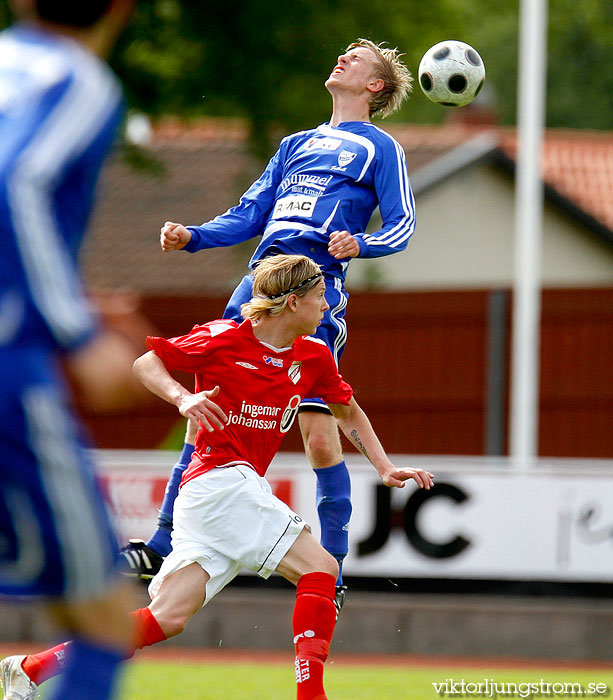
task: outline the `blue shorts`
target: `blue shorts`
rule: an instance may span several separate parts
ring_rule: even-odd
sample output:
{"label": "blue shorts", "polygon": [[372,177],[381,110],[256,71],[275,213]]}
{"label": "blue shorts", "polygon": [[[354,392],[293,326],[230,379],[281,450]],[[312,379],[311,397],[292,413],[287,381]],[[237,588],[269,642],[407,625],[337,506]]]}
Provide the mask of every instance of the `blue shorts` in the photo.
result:
{"label": "blue shorts", "polygon": [[20,348],[1,348],[0,353],[0,595],[64,597],[67,601],[91,598],[105,593],[114,571],[118,549],[117,543],[100,485],[95,475],[90,453],[82,439],[81,428],[70,410],[63,381],[53,358],[46,352]]}
{"label": "blue shorts", "polygon": [[[337,364],[337,366],[344,350],[347,338],[347,328],[345,320],[346,307],[349,296],[345,290],[343,280],[338,277],[325,274],[324,278],[326,286],[326,300],[330,308],[326,312],[322,321],[315,334],[316,337],[324,341],[330,350]],[[253,279],[252,275],[246,275],[239,284],[233,293],[225,309],[223,318],[231,319],[241,322],[243,319],[240,312],[241,305],[250,301],[252,297],[253,285]],[[320,398],[305,398],[301,405],[301,410],[312,410],[330,413],[325,403]]]}

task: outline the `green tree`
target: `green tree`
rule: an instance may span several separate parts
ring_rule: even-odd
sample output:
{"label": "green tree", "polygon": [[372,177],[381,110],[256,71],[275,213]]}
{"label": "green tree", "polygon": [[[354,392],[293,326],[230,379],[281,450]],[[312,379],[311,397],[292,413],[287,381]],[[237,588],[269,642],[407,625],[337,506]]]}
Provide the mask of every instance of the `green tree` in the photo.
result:
{"label": "green tree", "polygon": [[[550,127],[609,129],[613,127],[613,5],[610,0],[549,0],[548,18],[547,86],[546,123]],[[501,124],[514,124],[516,119],[520,0],[512,0],[502,3],[497,0],[458,0],[463,6],[467,25],[471,28],[474,44],[484,58],[487,70],[487,84],[494,88]]]}
{"label": "green tree", "polygon": [[603,129],[613,129],[613,3],[609,0],[550,0],[549,42],[548,51],[548,89],[547,122],[548,126]]}
{"label": "green tree", "polygon": [[[271,131],[297,129],[326,119],[330,112],[330,97],[322,86],[338,55],[351,40],[363,35],[378,42],[383,39],[405,52],[407,64],[415,71],[421,55],[444,32],[447,36],[462,20],[462,13],[455,0],[432,0],[429,12],[419,6],[410,17],[406,12],[406,1],[389,0],[383,12],[377,3],[366,0],[295,0],[289,4],[275,0],[227,0],[223,3],[200,0],[184,1],[159,0],[140,7],[131,28],[124,38],[116,65],[125,82],[133,105],[151,114],[180,113],[187,118],[202,115],[239,115],[250,120],[255,145],[266,151]],[[434,121],[440,110],[426,100],[416,87],[414,96],[401,115],[402,120]],[[430,13],[435,6],[446,22],[433,25]]]}

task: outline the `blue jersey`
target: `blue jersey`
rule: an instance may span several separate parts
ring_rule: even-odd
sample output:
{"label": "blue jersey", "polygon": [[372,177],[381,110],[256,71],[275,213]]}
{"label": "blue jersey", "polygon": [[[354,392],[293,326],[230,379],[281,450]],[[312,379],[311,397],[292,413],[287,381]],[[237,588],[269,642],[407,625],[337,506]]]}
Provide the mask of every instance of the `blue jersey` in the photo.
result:
{"label": "blue jersey", "polygon": [[98,328],[83,291],[76,261],[90,211],[101,164],[111,144],[122,110],[121,89],[107,66],[77,42],[33,27],[17,26],[0,34],[0,455],[0,594],[69,596],[79,598],[104,594],[118,548],[81,428],[74,417],[57,362],[57,353],[74,351],[92,338]]}
{"label": "blue jersey", "polygon": [[[401,251],[406,247],[415,226],[414,200],[409,181],[403,149],[391,136],[370,122],[343,122],[337,128],[326,124],[285,137],[263,174],[242,197],[238,205],[201,226],[189,226],[192,237],[185,250],[192,252],[203,249],[233,245],[259,235],[263,236],[249,265],[272,253],[304,254],[322,266],[326,273],[343,278],[349,259],[337,260],[328,253],[329,234],[333,232],[346,230],[358,240],[360,247],[359,257],[369,258],[382,256]],[[366,234],[366,229],[374,210],[378,205],[383,224],[380,230]]]}
{"label": "blue jersey", "polygon": [[96,324],[82,290],[76,259],[90,211],[100,167],[114,137],[122,109],[121,90],[118,82],[106,65],[76,42],[27,26],[16,26],[0,34],[0,284],[0,348],[12,345],[71,350],[86,342],[95,331]]}

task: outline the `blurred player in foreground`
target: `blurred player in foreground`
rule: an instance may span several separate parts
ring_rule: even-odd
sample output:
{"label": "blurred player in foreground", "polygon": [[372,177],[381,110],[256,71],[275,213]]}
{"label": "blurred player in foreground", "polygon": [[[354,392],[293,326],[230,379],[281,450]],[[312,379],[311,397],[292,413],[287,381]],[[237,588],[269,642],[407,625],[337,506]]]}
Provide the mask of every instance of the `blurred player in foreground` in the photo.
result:
{"label": "blurred player in foreground", "polygon": [[[327,344],[337,364],[345,346],[347,331],[344,319],[348,296],[344,289],[345,271],[352,257],[369,258],[384,256],[404,250],[415,227],[414,201],[406,169],[403,149],[393,138],[370,121],[373,116],[386,117],[399,108],[409,92],[412,79],[397,50],[385,48],[363,39],[349,45],[325,83],[334,103],[330,123],[285,137],[262,175],[242,197],[238,205],[204,225],[187,227],[168,221],[161,231],[161,246],[164,251],[184,249],[190,252],[235,244],[257,236],[262,236],[251,262],[252,267],[260,260],[279,253],[303,254],[315,260],[323,270],[329,307],[316,334]],[[308,398],[301,404],[299,420],[307,455],[317,477],[317,504],[324,546],[341,564],[348,551],[348,525],[351,513],[350,484],[335,421],[321,398]],[[190,448],[187,443],[170,480],[160,515],[158,530],[147,543],[134,541],[124,553],[126,569],[137,575],[151,576],[170,548],[172,505],[182,471],[189,462]],[[223,317],[240,321],[240,306],[251,298],[253,281],[250,274],[237,286]],[[377,205],[383,221],[380,229],[369,234],[364,232]],[[339,608],[345,593],[339,589]]]}
{"label": "blurred player in foreground", "polygon": [[[188,335],[168,340],[157,337],[147,338],[150,351],[135,362],[135,373],[149,390],[174,405],[194,424],[203,423],[211,428],[198,430],[193,458],[183,476],[180,492],[175,504],[172,550],[150,585],[151,605],[133,613],[136,631],[135,649],[150,645],[181,633],[191,616],[223,589],[245,567],[266,579],[275,571],[297,586],[293,620],[293,636],[298,700],[324,700],[323,671],[338,614],[334,602],[338,563],[312,536],[308,524],[274,495],[264,475],[293,421],[303,397],[315,394],[325,399],[344,433],[372,463],[386,486],[402,487],[409,478],[428,490],[433,484],[433,475],[420,469],[396,468],[389,460],[363,411],[352,396],[352,389],[339,374],[331,353],[322,341],[311,337],[328,309],[323,275],[318,265],[307,257],[278,255],[262,261],[255,269],[253,299],[243,306],[244,323],[219,320],[195,327]],[[176,369],[196,375],[195,394],[173,379],[170,373]],[[42,659],[48,676],[57,665],[46,652],[26,659]]]}
{"label": "blurred player in foreground", "polygon": [[[122,402],[130,390],[133,352],[121,337],[100,328],[82,290],[76,260],[88,218],[100,167],[113,141],[122,111],[121,88],[102,58],[107,55],[132,12],[133,0],[89,0],[79,3],[62,0],[13,0],[13,8],[20,21],[0,35],[0,367],[0,595],[41,597],[55,622],[75,639],[69,654],[51,652],[67,671],[53,697],[65,700],[105,700],[113,696],[116,673],[131,640],[129,609],[131,597],[124,582],[115,577],[116,542],[91,461],[69,401],[62,363],[91,408],[107,408]],[[0,662],[0,676],[6,700],[28,700],[36,695],[39,665],[22,666],[23,657],[10,657]]]}

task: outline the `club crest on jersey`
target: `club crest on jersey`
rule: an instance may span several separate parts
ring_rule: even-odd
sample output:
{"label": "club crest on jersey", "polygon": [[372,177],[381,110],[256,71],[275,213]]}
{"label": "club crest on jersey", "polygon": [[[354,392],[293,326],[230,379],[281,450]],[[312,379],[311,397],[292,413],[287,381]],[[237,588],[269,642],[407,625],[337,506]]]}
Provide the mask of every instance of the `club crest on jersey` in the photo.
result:
{"label": "club crest on jersey", "polygon": [[294,385],[298,383],[301,377],[301,369],[302,361],[293,361],[288,371],[288,375],[290,379]]}
{"label": "club crest on jersey", "polygon": [[345,171],[347,166],[356,158],[357,154],[347,150],[343,149],[340,153],[338,157],[338,166],[332,166],[332,170]]}
{"label": "club crest on jersey", "polygon": [[266,364],[269,365],[282,368],[283,366],[283,360],[280,358],[276,358],[264,355],[263,358]]}

